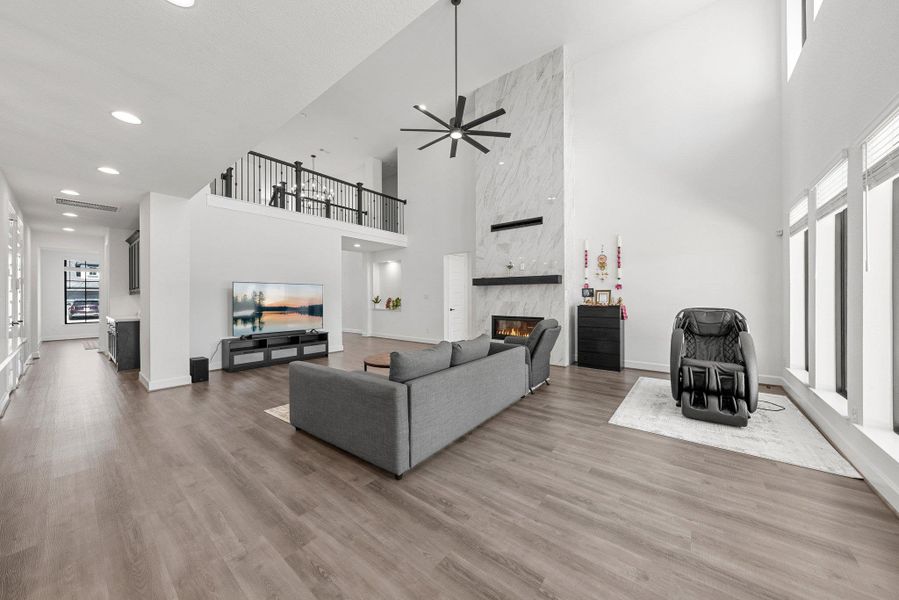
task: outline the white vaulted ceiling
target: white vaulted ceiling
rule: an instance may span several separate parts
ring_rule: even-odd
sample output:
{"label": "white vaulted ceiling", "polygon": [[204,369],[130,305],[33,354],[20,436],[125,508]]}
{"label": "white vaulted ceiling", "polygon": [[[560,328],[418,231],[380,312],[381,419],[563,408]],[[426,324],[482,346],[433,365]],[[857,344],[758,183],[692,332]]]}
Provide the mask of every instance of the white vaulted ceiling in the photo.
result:
{"label": "white vaulted ceiling", "polygon": [[[142,193],[150,190],[182,196],[191,196],[229,162],[272,133],[433,4],[433,0],[329,0],[325,2],[310,0],[198,0],[193,8],[181,9],[163,0],[120,1],[98,0],[39,2],[32,0],[4,0],[0,5],[0,166],[9,173],[10,183],[26,214],[55,215],[49,208],[61,186],[78,189],[82,200],[131,203]],[[143,126],[129,126],[110,117],[111,110],[130,110],[143,119]],[[122,173],[113,177],[95,171],[100,165],[112,165]]]}
{"label": "white vaulted ceiling", "polygon": [[[431,127],[436,125],[410,107],[421,102],[445,118],[453,105],[453,8],[449,0],[439,0],[432,7],[352,71],[278,131],[258,145],[257,150],[289,160],[309,161],[309,154],[317,154],[316,166],[318,170],[346,177],[359,170],[365,157],[385,158],[394,152],[401,135],[425,142],[434,138],[431,134],[399,134],[399,127]],[[459,10],[459,41],[460,93],[464,94],[564,44],[570,62],[674,23],[718,0],[463,0]],[[444,146],[438,145],[425,151],[449,152]]]}

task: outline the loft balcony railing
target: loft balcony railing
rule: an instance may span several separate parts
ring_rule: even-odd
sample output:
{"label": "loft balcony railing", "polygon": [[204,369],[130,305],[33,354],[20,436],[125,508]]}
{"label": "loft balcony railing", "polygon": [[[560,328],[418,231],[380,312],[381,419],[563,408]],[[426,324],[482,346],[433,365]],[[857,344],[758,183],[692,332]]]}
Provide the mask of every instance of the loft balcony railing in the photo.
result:
{"label": "loft balcony railing", "polygon": [[404,212],[406,201],[386,194],[365,188],[362,183],[352,183],[306,168],[299,160],[292,163],[252,151],[225,170],[218,178],[213,180],[210,187],[211,193],[259,205],[266,205],[293,212],[310,215],[396,233],[404,234]]}

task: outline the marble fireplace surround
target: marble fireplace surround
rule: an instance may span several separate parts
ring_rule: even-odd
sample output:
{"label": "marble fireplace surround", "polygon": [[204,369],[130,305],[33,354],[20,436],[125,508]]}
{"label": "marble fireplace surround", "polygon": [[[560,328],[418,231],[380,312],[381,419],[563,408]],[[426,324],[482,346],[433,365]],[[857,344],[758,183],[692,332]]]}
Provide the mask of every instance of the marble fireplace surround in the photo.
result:
{"label": "marble fireplace surround", "polygon": [[[568,364],[568,310],[564,281],[566,250],[565,165],[564,161],[565,137],[564,50],[559,48],[479,88],[472,94],[473,114],[484,114],[501,107],[507,111],[489,129],[512,132],[509,139],[485,138],[491,153],[478,155],[475,162],[476,199],[475,204],[476,248],[474,263],[473,314],[475,330],[493,332],[492,315],[532,315],[556,319],[564,327],[550,359],[555,364]],[[518,280],[503,286],[500,281],[482,281],[488,278],[509,278],[556,275],[551,283],[534,283]],[[542,224],[492,231],[494,225],[541,217]]]}

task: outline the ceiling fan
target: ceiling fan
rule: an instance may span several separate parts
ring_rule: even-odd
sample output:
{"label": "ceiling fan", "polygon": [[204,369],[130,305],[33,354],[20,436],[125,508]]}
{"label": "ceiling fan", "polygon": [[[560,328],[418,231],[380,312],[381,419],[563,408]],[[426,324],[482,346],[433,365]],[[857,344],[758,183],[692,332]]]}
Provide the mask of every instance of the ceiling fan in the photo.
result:
{"label": "ceiling fan", "polygon": [[432,129],[402,128],[401,131],[443,133],[443,135],[417,149],[422,150],[448,138],[452,140],[450,151],[450,158],[455,158],[457,151],[457,146],[460,139],[468,143],[484,153],[488,153],[490,150],[471,136],[479,136],[509,138],[511,133],[505,132],[477,130],[473,129],[506,113],[506,111],[502,108],[463,124],[462,121],[466,102],[466,98],[458,94],[458,7],[462,0],[450,0],[454,7],[455,83],[455,91],[454,98],[456,102],[455,113],[447,122],[428,111],[424,104],[417,104],[412,107],[424,114],[441,125],[444,129]]}

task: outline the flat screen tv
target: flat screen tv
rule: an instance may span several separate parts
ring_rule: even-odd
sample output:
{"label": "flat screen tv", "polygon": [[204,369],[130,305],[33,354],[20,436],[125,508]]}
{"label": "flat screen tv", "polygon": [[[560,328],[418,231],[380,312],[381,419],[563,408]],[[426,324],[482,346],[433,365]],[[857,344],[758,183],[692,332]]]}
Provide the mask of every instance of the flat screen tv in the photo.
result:
{"label": "flat screen tv", "polygon": [[232,282],[232,335],[238,336],[318,329],[323,328],[323,286],[318,284],[267,283],[258,282]]}

